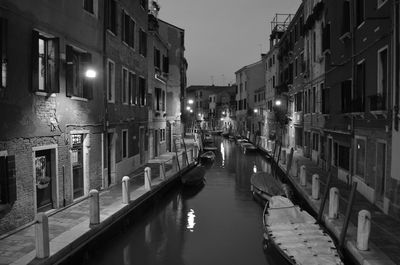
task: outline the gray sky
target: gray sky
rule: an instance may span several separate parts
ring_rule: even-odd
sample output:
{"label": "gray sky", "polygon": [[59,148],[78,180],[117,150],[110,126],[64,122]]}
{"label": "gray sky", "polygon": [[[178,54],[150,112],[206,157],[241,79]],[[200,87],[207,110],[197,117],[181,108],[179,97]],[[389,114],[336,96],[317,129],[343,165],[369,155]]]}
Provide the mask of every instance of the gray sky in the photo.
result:
{"label": "gray sky", "polygon": [[216,85],[226,85],[235,81],[234,72],[244,66],[260,60],[260,51],[266,52],[269,46],[270,23],[276,13],[295,13],[302,0],[158,0],[161,7],[159,14],[160,18],[185,30],[185,56],[188,61],[188,85],[210,85],[212,76]]}

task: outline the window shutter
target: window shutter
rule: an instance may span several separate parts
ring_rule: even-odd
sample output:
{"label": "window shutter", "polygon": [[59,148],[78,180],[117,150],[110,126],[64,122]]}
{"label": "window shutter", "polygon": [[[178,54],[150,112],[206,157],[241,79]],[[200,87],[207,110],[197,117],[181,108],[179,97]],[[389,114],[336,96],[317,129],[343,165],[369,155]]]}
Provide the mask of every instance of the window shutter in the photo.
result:
{"label": "window shutter", "polygon": [[53,40],[52,38],[51,45],[53,46],[53,50],[54,54],[51,55],[53,60],[54,60],[54,71],[49,74],[53,77],[54,77],[53,81],[55,82],[51,84],[50,88],[50,92],[53,93],[59,93],[60,89],[58,88],[60,87],[59,80],[59,40],[58,38],[54,38]]}
{"label": "window shutter", "polygon": [[16,177],[15,160],[15,156],[8,156],[7,159],[7,172],[8,178],[7,176],[8,196],[8,201],[9,203],[13,203],[17,198],[17,194]]}
{"label": "window shutter", "polygon": [[67,45],[66,48],[66,95],[67,97],[71,97],[73,94],[73,75],[74,77],[73,69],[74,65],[73,58],[73,49],[71,46]]}
{"label": "window shutter", "polygon": [[31,86],[32,92],[38,91],[38,82],[39,84],[38,75],[38,63],[39,43],[39,34],[37,31],[33,30],[32,33],[32,40],[31,49],[32,55],[31,53],[32,63],[31,67],[32,71],[32,82]]}

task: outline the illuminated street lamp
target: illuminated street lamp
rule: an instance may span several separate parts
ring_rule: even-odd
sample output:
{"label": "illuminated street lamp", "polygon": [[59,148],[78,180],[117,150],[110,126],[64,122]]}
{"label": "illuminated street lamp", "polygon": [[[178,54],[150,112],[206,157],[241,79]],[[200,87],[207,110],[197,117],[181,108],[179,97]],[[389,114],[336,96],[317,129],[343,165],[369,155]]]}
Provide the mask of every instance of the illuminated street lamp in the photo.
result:
{"label": "illuminated street lamp", "polygon": [[97,74],[97,73],[94,69],[88,68],[90,69],[87,69],[85,73],[85,77],[90,78],[88,79],[92,79],[96,78]]}
{"label": "illuminated street lamp", "polygon": [[194,110],[190,109],[190,113],[193,113],[193,111]]}
{"label": "illuminated street lamp", "polygon": [[258,113],[258,109],[254,109],[254,113]]}
{"label": "illuminated street lamp", "polygon": [[189,103],[190,105],[194,103],[195,102],[191,99],[189,99],[188,101],[188,105]]}
{"label": "illuminated street lamp", "polygon": [[277,106],[281,106],[282,102],[282,101],[278,99],[278,100],[275,101],[275,105]]}
{"label": "illuminated street lamp", "polygon": [[186,110],[190,111],[191,109],[189,105],[188,107],[187,105]]}
{"label": "illuminated street lamp", "polygon": [[223,110],[222,115],[225,115],[225,111],[224,112]]}
{"label": "illuminated street lamp", "polygon": [[225,119],[222,118],[219,120],[223,121]]}

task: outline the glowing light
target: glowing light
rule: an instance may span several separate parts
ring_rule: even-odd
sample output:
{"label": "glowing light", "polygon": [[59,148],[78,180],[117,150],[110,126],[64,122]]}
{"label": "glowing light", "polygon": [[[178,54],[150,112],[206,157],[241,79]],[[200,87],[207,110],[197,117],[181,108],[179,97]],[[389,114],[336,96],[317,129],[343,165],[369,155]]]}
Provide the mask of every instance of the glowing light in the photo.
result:
{"label": "glowing light", "polygon": [[219,120],[223,121],[225,119],[222,118]]}
{"label": "glowing light", "polygon": [[187,214],[187,229],[191,232],[193,232],[193,229],[196,223],[195,222],[195,216],[194,211],[195,210],[191,209],[190,210]]}
{"label": "glowing light", "polygon": [[257,167],[254,163],[253,170],[254,171],[252,172],[257,173]]}
{"label": "glowing light", "polygon": [[193,104],[195,102],[191,99],[189,99],[188,102],[188,104]]}
{"label": "glowing light", "polygon": [[223,110],[222,115],[225,115],[225,111],[224,112]]}
{"label": "glowing light", "polygon": [[254,109],[254,113],[258,113],[258,109]]}
{"label": "glowing light", "polygon": [[193,111],[194,110],[190,109],[190,113],[193,113]]}
{"label": "glowing light", "polygon": [[85,73],[85,76],[88,78],[92,78],[90,79],[96,78],[97,74],[95,70],[93,69],[87,69]]}
{"label": "glowing light", "polygon": [[190,110],[191,108],[188,106],[187,105],[186,110]]}
{"label": "glowing light", "polygon": [[276,106],[280,106],[282,104],[281,100],[276,100],[275,103]]}
{"label": "glowing light", "polygon": [[199,112],[198,114],[199,118],[201,115]]}

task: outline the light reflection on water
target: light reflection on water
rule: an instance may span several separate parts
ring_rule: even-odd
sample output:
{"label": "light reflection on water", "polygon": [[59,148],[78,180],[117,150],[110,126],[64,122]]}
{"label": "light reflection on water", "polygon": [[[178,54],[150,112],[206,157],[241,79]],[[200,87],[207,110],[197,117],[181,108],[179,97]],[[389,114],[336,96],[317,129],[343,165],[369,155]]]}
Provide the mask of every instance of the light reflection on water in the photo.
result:
{"label": "light reflection on water", "polygon": [[221,265],[244,264],[282,264],[282,260],[264,253],[263,246],[262,209],[252,198],[250,187],[250,179],[254,166],[259,170],[267,171],[270,167],[260,155],[252,153],[244,155],[236,144],[223,139],[219,145],[221,152],[217,152],[215,164],[206,172],[207,183],[203,186],[192,189],[178,188],[163,196],[155,206],[139,216],[134,224],[115,238],[106,242],[101,242],[101,247],[97,248],[90,253],[90,260],[83,264],[139,264],[143,265],[162,264],[180,265],[215,264]]}

